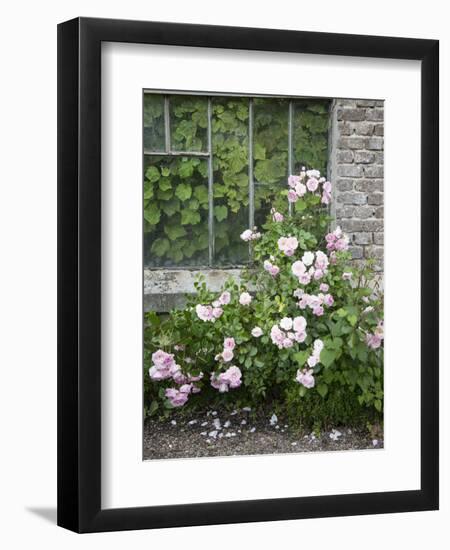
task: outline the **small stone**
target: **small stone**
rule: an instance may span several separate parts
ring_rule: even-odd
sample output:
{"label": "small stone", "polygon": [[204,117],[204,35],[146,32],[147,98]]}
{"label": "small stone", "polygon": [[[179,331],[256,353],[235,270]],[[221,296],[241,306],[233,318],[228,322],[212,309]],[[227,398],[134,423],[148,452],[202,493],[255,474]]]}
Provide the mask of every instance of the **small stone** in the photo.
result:
{"label": "small stone", "polygon": [[223,432],[219,433],[218,437],[221,438],[223,437],[223,433],[221,433]]}
{"label": "small stone", "polygon": [[218,415],[217,414],[217,412],[215,411],[213,411],[210,413],[214,416]]}
{"label": "small stone", "polygon": [[297,444],[297,442],[292,442],[291,444],[292,446],[296,446]]}
{"label": "small stone", "polygon": [[241,423],[241,425],[246,425],[247,423],[247,421],[246,420],[242,420]]}
{"label": "small stone", "polygon": [[204,427],[208,425],[208,422],[206,421],[200,424],[202,425],[200,426]]}
{"label": "small stone", "polygon": [[228,428],[231,424],[231,423],[228,419],[224,424],[224,428]]}
{"label": "small stone", "polygon": [[221,428],[221,424],[220,419],[216,418],[213,420],[213,424],[216,430],[220,430]]}
{"label": "small stone", "polygon": [[211,442],[208,438],[206,441],[208,444],[211,443]]}
{"label": "small stone", "polygon": [[236,415],[238,411],[237,410],[233,410],[230,414],[230,416],[232,416]]}
{"label": "small stone", "polygon": [[279,430],[277,429],[280,429],[279,425],[277,425],[276,424],[275,429]]}
{"label": "small stone", "polygon": [[277,416],[274,414],[273,414],[270,419],[269,421],[271,426],[272,425],[273,426],[277,424],[278,420]]}
{"label": "small stone", "polygon": [[373,441],[372,439],[372,443],[374,447],[378,445],[379,441],[378,443],[378,440],[374,439]]}
{"label": "small stone", "polygon": [[216,438],[218,433],[218,431],[216,430],[211,431],[208,435],[210,436],[208,437]]}
{"label": "small stone", "polygon": [[250,433],[254,433],[256,430],[255,426],[254,428],[253,426],[249,431]]}
{"label": "small stone", "polygon": [[199,421],[195,420],[192,420],[188,422],[188,425],[193,425],[197,423]]}
{"label": "small stone", "polygon": [[205,431],[203,432],[201,432],[200,435],[202,436],[206,436],[207,434],[207,432]]}
{"label": "small stone", "polygon": [[246,412],[250,412],[251,411],[251,407],[243,407],[242,410]]}

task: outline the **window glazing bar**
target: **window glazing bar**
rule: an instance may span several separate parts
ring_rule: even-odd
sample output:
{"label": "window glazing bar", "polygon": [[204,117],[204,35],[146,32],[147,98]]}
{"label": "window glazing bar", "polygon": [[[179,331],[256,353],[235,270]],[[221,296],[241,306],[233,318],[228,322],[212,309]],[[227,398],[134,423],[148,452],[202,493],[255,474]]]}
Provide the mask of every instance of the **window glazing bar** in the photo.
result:
{"label": "window glazing bar", "polygon": [[165,150],[166,154],[169,154],[171,150],[171,141],[170,118],[170,101],[169,96],[165,95],[164,98],[164,114],[165,136]]}
{"label": "window glazing bar", "polygon": [[209,153],[208,160],[208,223],[209,245],[209,263],[212,267],[214,259],[214,241],[215,237],[214,232],[214,209],[213,186],[213,160],[212,137],[212,100],[209,96],[207,107],[208,124],[207,129],[208,153]]}
{"label": "window glazing bar", "polygon": [[[292,100],[290,100],[288,110],[288,176],[293,174],[293,127],[294,109],[294,105]],[[288,209],[289,207],[289,214],[292,214],[292,203],[289,202]]]}
{"label": "window glazing bar", "polygon": [[248,105],[248,122],[248,168],[249,190],[249,228],[254,228],[254,190],[253,167],[253,140],[254,118],[254,108],[253,99],[250,97]]}
{"label": "window glazing bar", "polygon": [[206,158],[210,156],[210,152],[198,151],[156,151],[144,149],[144,154],[151,156],[179,156],[200,157],[204,157]]}

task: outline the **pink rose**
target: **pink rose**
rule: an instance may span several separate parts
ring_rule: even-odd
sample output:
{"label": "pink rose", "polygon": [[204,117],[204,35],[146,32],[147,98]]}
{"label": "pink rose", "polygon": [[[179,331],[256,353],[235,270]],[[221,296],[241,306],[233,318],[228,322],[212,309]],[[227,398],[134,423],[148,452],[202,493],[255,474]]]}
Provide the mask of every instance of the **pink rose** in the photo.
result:
{"label": "pink rose", "polygon": [[317,316],[322,316],[324,312],[324,310],[322,306],[318,306],[313,309],[313,314]]}
{"label": "pink rose", "polygon": [[306,268],[303,262],[299,260],[297,260],[292,264],[291,268],[292,272],[295,276],[300,277],[306,272]]}
{"label": "pink rose", "polygon": [[327,307],[331,307],[334,303],[334,299],[332,295],[330,294],[326,294],[324,297],[324,303]]}
{"label": "pink rose", "polygon": [[218,300],[219,301],[221,305],[225,305],[229,304],[231,299],[231,295],[230,292],[226,291],[224,291],[221,295]]}
{"label": "pink rose", "polygon": [[319,183],[319,182],[315,177],[311,177],[306,183],[306,186],[309,191],[314,192],[317,190]]}
{"label": "pink rose", "polygon": [[251,303],[252,299],[251,295],[247,292],[242,292],[239,298],[239,303],[244,306],[248,306]]}
{"label": "pink rose", "polygon": [[215,319],[219,318],[223,313],[223,309],[219,307],[214,307],[212,311],[212,314]]}
{"label": "pink rose", "polygon": [[323,292],[327,292],[329,289],[329,285],[325,283],[321,283],[319,289]]}
{"label": "pink rose", "polygon": [[345,280],[351,280],[352,276],[352,273],[350,272],[344,272],[342,275],[342,279]]}
{"label": "pink rose", "polygon": [[257,338],[261,336],[262,336],[263,332],[261,328],[259,327],[254,327],[251,332],[252,336]]}
{"label": "pink rose", "polygon": [[307,323],[306,319],[302,316],[298,316],[294,318],[293,323],[293,328],[295,332],[302,332],[306,329]]}
{"label": "pink rose", "polygon": [[313,374],[313,370],[306,370],[306,369],[302,371],[298,369],[297,373],[296,380],[301,384],[307,388],[310,389],[315,386],[315,382]]}
{"label": "pink rose", "polygon": [[234,350],[235,346],[235,339],[232,337],[228,337],[224,339],[224,347],[225,349]]}
{"label": "pink rose", "polygon": [[287,198],[290,203],[293,203],[297,202],[298,198],[299,198],[295,191],[291,190],[289,190]]}
{"label": "pink rose", "polygon": [[293,321],[292,319],[288,317],[284,317],[280,322],[279,324],[282,329],[287,331],[291,329],[293,325]]}
{"label": "pink rose", "polygon": [[295,187],[295,191],[298,197],[303,197],[305,194],[307,190],[306,186],[302,183],[297,183]]}
{"label": "pink rose", "polygon": [[233,351],[230,349],[224,349],[222,353],[222,358],[224,362],[228,362],[232,360],[234,356]]}
{"label": "pink rose", "polygon": [[293,188],[294,186],[295,188],[296,184],[300,182],[300,176],[294,175],[290,175],[288,178],[288,185]]}

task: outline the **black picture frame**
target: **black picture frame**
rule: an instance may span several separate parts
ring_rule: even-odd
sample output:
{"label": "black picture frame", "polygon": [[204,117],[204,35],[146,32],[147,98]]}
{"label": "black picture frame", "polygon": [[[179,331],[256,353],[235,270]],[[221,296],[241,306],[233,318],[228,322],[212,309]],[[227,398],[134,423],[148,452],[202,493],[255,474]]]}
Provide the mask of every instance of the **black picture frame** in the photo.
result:
{"label": "black picture frame", "polygon": [[[439,42],[434,40],[368,36],[152,22],[77,18],[58,25],[58,525],[77,532],[90,532],[263,521],[431,510],[438,509],[439,476],[438,417],[438,179],[439,131],[438,92]],[[417,60],[421,62],[421,438],[421,490],[161,506],[101,510],[101,148],[101,45],[103,41],[334,55]]]}

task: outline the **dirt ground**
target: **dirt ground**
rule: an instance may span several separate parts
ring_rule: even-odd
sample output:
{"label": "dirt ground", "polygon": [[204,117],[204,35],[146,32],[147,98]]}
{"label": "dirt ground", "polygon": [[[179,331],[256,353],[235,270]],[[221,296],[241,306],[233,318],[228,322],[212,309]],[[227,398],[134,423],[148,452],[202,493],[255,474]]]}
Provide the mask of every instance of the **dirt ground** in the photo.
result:
{"label": "dirt ground", "polygon": [[375,449],[383,448],[382,436],[337,426],[320,434],[316,434],[293,429],[275,415],[257,414],[247,408],[229,411],[212,410],[201,413],[193,414],[188,418],[181,415],[170,420],[147,419],[144,429],[144,460],[157,459],[269,454]]}

